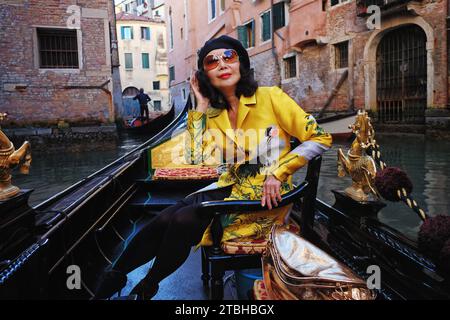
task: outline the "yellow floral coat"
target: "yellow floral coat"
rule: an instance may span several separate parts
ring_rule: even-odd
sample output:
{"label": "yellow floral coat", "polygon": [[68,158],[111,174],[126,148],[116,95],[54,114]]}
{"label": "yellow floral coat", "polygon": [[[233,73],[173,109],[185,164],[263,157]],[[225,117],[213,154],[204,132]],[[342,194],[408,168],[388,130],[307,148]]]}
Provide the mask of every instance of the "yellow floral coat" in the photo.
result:
{"label": "yellow floral coat", "polygon": [[[263,185],[268,176],[273,175],[282,182],[281,193],[284,194],[292,189],[292,174],[305,165],[312,158],[328,149],[332,142],[331,136],[320,128],[313,117],[302,110],[299,105],[278,87],[259,87],[254,95],[250,97],[241,96],[237,117],[237,129],[233,130],[230,123],[227,110],[209,108],[206,113],[195,111],[189,111],[187,124],[191,139],[190,152],[186,152],[192,164],[219,165],[224,169],[217,182],[198,191],[214,189],[232,185],[231,195],[224,200],[261,200]],[[257,237],[266,236],[274,222],[283,220],[290,210],[290,205],[282,208],[276,208],[255,214],[230,214],[223,217],[222,222],[224,229],[223,241],[239,238]],[[209,227],[199,245],[211,245]],[[291,151],[290,142],[291,136],[298,138],[302,144]]]}

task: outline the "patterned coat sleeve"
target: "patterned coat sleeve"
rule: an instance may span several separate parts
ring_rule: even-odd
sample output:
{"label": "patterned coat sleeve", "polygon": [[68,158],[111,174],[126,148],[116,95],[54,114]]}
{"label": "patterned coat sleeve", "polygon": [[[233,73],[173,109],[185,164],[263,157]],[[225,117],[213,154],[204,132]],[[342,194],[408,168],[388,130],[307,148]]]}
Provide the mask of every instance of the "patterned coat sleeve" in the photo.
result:
{"label": "patterned coat sleeve", "polygon": [[218,152],[218,148],[213,138],[208,132],[207,119],[207,115],[202,112],[192,110],[188,112],[188,118],[187,127],[189,134],[190,143],[187,144],[187,149],[185,153],[187,157],[187,163],[193,164],[216,165],[220,164],[220,159],[217,159]]}
{"label": "patterned coat sleeve", "polygon": [[300,140],[301,144],[279,159],[278,167],[271,172],[279,181],[286,181],[288,177],[294,173],[300,168],[304,166],[309,160],[329,149],[332,143],[332,138],[330,134],[325,132],[317,123],[313,116],[307,113],[292,99],[278,87],[273,87],[271,93],[272,106],[280,127],[290,135],[295,137]]}

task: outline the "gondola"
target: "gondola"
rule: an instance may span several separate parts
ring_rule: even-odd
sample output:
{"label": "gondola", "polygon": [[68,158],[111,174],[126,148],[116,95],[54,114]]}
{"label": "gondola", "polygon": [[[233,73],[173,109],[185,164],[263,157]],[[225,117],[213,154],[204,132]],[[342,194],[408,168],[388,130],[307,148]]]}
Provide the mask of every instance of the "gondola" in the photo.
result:
{"label": "gondola", "polygon": [[[27,200],[32,190],[22,190],[16,197],[0,203],[0,299],[91,299],[98,275],[114,261],[133,234],[161,210],[194,191],[211,183],[211,179],[154,180],[155,168],[167,163],[164,152],[186,127],[187,113],[191,106],[189,98],[184,110],[165,128],[146,142],[110,164],[33,208],[28,206]],[[377,299],[450,299],[449,274],[444,274],[438,270],[434,262],[418,249],[417,244],[378,220],[376,215],[362,215],[352,210],[329,204],[317,199],[314,205],[313,216],[304,217],[296,205],[292,212],[293,219],[301,223],[302,232],[309,240],[341,261],[362,277],[367,277],[368,266],[377,265],[382,269],[381,287],[378,291]],[[68,286],[68,279],[74,268],[81,270],[81,287],[75,289]],[[191,281],[198,281],[201,287],[201,276]],[[192,274],[185,274],[186,278],[193,278]]]}
{"label": "gondola", "polygon": [[170,110],[166,113],[160,115],[155,118],[148,119],[144,117],[136,117],[131,119],[125,120],[123,124],[123,128],[128,132],[135,134],[154,134],[161,131],[163,129],[173,121],[175,114],[175,109],[173,105]]}
{"label": "gondola", "polygon": [[342,140],[344,141],[350,139],[352,136],[352,132],[349,126],[352,124],[356,113],[355,111],[351,111],[345,113],[327,117],[316,118],[318,124],[319,123],[324,130],[332,135],[334,141],[338,140]]}

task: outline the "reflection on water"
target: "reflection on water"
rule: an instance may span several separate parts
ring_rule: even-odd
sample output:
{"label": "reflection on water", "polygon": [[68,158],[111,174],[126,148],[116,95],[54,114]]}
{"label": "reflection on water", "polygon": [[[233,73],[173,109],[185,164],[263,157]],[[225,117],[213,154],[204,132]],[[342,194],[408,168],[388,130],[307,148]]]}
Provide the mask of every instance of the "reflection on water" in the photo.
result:
{"label": "reflection on water", "polygon": [[29,203],[32,207],[46,199],[65,189],[71,185],[97,171],[144,142],[149,138],[145,136],[131,135],[124,133],[119,136],[119,141],[116,148],[108,150],[87,151],[83,153],[73,152],[47,153],[32,153],[33,158],[29,175],[23,175],[19,174],[14,169],[13,178],[13,184],[23,189],[35,189],[31,195]]}
{"label": "reflection on water", "polygon": [[[450,188],[450,141],[428,141],[420,136],[411,137],[388,137],[378,138],[384,160],[389,166],[398,166],[407,172],[414,185],[413,196],[416,200],[430,215],[449,214],[450,210],[450,201],[448,195]],[[100,169],[119,157],[147,140],[145,136],[137,136],[121,135],[119,144],[115,150],[103,151],[91,151],[84,153],[34,154],[29,176],[14,174],[14,184],[24,189],[34,189],[30,199],[30,204],[34,206],[53,195],[63,190],[74,183]],[[352,183],[349,177],[337,178],[337,149],[340,147],[347,151],[351,143],[337,143],[324,156],[318,193],[319,198],[331,204],[335,203],[331,189],[344,189]],[[405,233],[409,237],[415,240],[421,221],[417,215],[403,203],[390,203],[377,215],[384,223]],[[296,180],[304,175],[305,170],[301,170],[296,176]]]}
{"label": "reflection on water", "polygon": [[[377,139],[380,145],[383,159],[389,166],[396,166],[406,171],[414,186],[412,196],[425,211],[431,215],[450,214],[450,201],[448,195],[450,188],[450,141],[429,141],[418,135],[413,137],[384,136]],[[325,154],[322,166],[318,197],[326,202],[334,204],[334,197],[330,190],[335,189],[343,190],[352,183],[349,177],[337,178],[337,151],[339,147],[347,151],[351,143],[336,143],[331,150]],[[381,221],[394,228],[404,233],[411,239],[416,239],[421,221],[414,211],[401,202],[395,203],[385,201],[388,205],[379,212],[378,216]]]}

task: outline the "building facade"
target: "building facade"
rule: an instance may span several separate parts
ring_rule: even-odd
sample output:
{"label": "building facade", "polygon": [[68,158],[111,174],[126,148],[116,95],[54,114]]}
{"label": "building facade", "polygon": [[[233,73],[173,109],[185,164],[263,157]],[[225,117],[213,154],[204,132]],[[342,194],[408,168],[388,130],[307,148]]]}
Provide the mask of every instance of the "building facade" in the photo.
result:
{"label": "building facade", "polygon": [[124,108],[119,112],[119,117],[127,117],[139,113],[138,103],[132,99],[141,87],[150,96],[152,100],[148,107],[152,111],[166,111],[170,109],[168,82],[167,48],[166,41],[166,28],[164,22],[144,16],[138,16],[122,12],[117,14],[117,27],[121,82],[123,91],[122,90]]}
{"label": "building facade", "polygon": [[34,125],[45,126],[65,122],[72,125],[103,124],[114,121],[116,108],[120,108],[121,100],[116,98],[115,91],[121,92],[120,85],[114,71],[118,64],[115,60],[115,30],[114,7],[111,1],[104,0],[88,1],[63,1],[50,0],[40,1],[1,1],[0,6],[0,26],[1,30],[0,53],[0,112],[6,112],[10,115],[4,125],[30,126]]}
{"label": "building facade", "polygon": [[448,31],[446,27],[449,9],[448,0],[399,1],[357,0],[300,0],[280,1],[256,0],[252,1],[230,0],[169,0],[165,2],[169,45],[169,65],[170,89],[175,101],[182,106],[189,88],[188,79],[192,71],[196,69],[196,52],[206,40],[225,34],[240,39],[248,49],[255,75],[260,85],[279,85],[305,109],[311,112],[343,112],[350,109],[363,108],[371,110],[378,123],[440,126],[450,128],[449,95]]}

